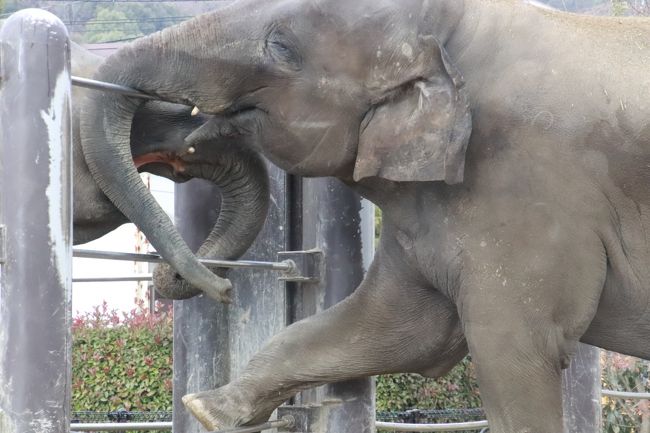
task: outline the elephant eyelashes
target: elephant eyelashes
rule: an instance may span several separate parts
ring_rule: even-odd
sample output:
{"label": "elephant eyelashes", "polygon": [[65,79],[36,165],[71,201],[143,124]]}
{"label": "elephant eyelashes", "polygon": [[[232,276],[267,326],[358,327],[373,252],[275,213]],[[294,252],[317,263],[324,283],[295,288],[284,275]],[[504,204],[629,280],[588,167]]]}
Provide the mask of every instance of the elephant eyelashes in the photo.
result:
{"label": "elephant eyelashes", "polygon": [[270,32],[265,45],[266,52],[275,62],[284,64],[295,70],[300,69],[302,61],[292,37],[286,30],[278,29],[276,28]]}

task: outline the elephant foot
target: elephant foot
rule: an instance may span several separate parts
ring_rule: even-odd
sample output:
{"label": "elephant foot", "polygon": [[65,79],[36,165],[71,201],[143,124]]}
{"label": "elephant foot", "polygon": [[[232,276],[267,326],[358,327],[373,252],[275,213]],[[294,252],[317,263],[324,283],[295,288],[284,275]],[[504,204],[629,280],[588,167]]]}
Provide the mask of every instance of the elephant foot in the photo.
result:
{"label": "elephant foot", "polygon": [[226,386],[213,390],[185,395],[182,399],[185,406],[202,425],[209,431],[241,426],[253,422],[259,422],[259,417],[258,420],[253,419],[254,415],[254,411],[250,401],[241,393],[234,392]]}

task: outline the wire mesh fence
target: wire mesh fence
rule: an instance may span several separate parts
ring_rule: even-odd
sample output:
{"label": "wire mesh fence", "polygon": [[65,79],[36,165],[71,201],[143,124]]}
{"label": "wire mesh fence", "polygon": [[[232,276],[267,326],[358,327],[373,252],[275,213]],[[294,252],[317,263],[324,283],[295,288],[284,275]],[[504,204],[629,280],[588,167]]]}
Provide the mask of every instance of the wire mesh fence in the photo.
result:
{"label": "wire mesh fence", "polygon": [[[404,411],[383,411],[376,414],[377,421],[416,424],[432,424],[477,421],[485,419],[484,411],[480,408],[468,408],[464,409],[415,409]],[[86,411],[76,411],[72,413],[72,426],[74,431],[74,424],[93,423],[119,423],[172,422],[172,411],[151,411],[143,412],[120,409],[115,411],[106,412]]]}
{"label": "wire mesh fence", "polygon": [[76,411],[72,412],[72,423],[110,423],[141,422],[168,422],[172,421],[172,411],[149,411],[145,412],[131,411],[120,409],[119,410],[107,412],[85,411]]}

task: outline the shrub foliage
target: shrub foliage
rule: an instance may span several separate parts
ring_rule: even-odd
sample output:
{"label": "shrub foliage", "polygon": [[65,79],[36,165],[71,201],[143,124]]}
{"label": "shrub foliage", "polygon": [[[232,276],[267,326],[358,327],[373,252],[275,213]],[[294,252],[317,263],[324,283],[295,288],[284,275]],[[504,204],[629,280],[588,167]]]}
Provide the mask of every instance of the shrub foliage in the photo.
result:
{"label": "shrub foliage", "polygon": [[73,322],[73,354],[72,391],[73,411],[112,411],[122,408],[131,411],[148,411],[171,410],[172,368],[172,317],[170,309],[161,309],[152,315],[143,302],[130,312],[118,314],[115,310],[109,310],[106,303],[89,313],[75,318]]}
{"label": "shrub foliage", "polygon": [[474,370],[470,357],[466,357],[463,361],[454,367],[451,372],[439,379],[426,378],[416,374],[399,374],[378,376],[376,382],[376,403],[378,411],[402,411],[414,408],[438,409],[482,407]]}
{"label": "shrub foliage", "polygon": [[[105,303],[92,312],[75,318],[73,322],[73,411],[91,411],[108,412],[123,408],[130,411],[169,411],[172,404],[172,315],[169,309],[159,309],[152,315],[142,302],[127,314],[109,310]],[[396,374],[377,377],[377,410],[381,412],[403,411],[415,408],[426,409],[476,408],[482,407],[475,372],[470,357],[467,357],[448,374],[438,379],[425,378],[415,374]],[[602,352],[602,388],[625,391],[648,392],[650,371],[648,362],[608,352]],[[646,401],[633,401],[603,397],[603,433],[650,433],[650,404]]]}

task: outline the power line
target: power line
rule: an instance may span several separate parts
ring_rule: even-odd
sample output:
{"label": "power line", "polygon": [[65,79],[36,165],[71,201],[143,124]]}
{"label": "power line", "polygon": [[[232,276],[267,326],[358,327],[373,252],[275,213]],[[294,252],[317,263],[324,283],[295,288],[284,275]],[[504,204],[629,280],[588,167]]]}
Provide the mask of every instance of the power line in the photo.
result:
{"label": "power line", "polygon": [[135,24],[146,23],[154,23],[164,21],[171,21],[186,20],[194,17],[192,14],[187,16],[177,16],[144,18],[136,19],[127,18],[123,19],[101,20],[97,20],[93,19],[86,21],[81,20],[64,22],[64,24],[69,25],[77,25],[100,24],[130,24],[137,23]]}
{"label": "power line", "polygon": [[42,0],[43,2],[62,3],[165,3],[188,2],[197,2],[226,3],[233,0]]}

